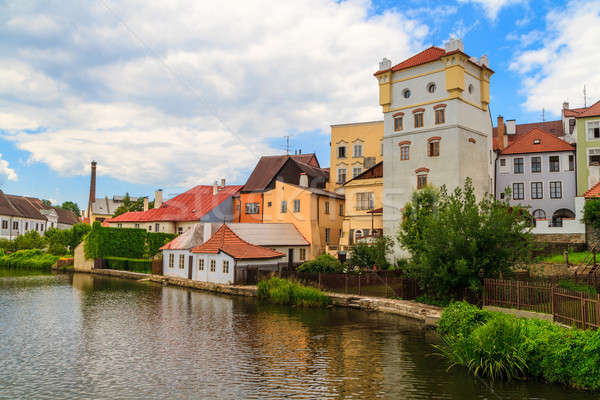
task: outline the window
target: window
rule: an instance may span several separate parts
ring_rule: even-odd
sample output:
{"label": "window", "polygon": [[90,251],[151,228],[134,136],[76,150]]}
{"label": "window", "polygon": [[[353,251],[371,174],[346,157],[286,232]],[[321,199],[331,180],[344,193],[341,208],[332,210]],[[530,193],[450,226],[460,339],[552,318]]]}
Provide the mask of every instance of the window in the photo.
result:
{"label": "window", "polygon": [[362,193],[356,193],[356,210],[370,210],[374,208],[374,193],[372,192],[364,192]]}
{"label": "window", "polygon": [[259,203],[246,203],[245,206],[245,213],[248,214],[259,214],[260,210],[260,208]]}
{"label": "window", "polygon": [[550,198],[554,199],[558,199],[562,198],[562,184],[559,180],[555,182],[550,182]]}
{"label": "window", "polygon": [[541,182],[532,182],[531,185],[531,198],[534,199],[542,199],[543,197],[543,183]]}
{"label": "window", "polygon": [[156,223],[155,226],[155,232],[159,232],[160,230],[160,224]]}
{"label": "window", "polygon": [[339,146],[338,149],[338,158],[346,158],[346,147],[344,146]]}
{"label": "window", "polygon": [[434,83],[429,83],[427,87],[427,91],[430,93],[434,93],[436,89],[436,84]]}
{"label": "window", "polygon": [[588,165],[591,166],[599,166],[600,164],[600,148],[589,148],[588,151]]}
{"label": "window", "polygon": [[469,84],[468,89],[469,94],[472,94],[474,90],[474,88],[472,84]]}
{"label": "window", "polygon": [[414,116],[414,127],[417,128],[423,127],[423,113],[415,113]]}
{"label": "window", "polygon": [[294,211],[295,213],[300,212],[300,201],[301,200],[298,199],[294,200],[293,205]]}
{"label": "window", "polygon": [[344,206],[345,205],[341,204],[339,206],[339,216],[344,216]]}
{"label": "window", "polygon": [[29,223],[27,222],[25,222],[24,230],[27,231],[29,227]]}
{"label": "window", "polygon": [[281,213],[286,213],[287,211],[287,201],[282,201],[281,204]]}
{"label": "window", "polygon": [[272,202],[270,201],[268,202],[267,203],[267,207],[271,207],[272,206]]}
{"label": "window", "polygon": [[587,125],[588,139],[600,139],[600,121],[591,121],[586,124]]}
{"label": "window", "polygon": [[204,260],[203,258],[199,258],[198,261],[198,269],[199,271],[203,271],[204,269]]}
{"label": "window", "polygon": [[306,249],[304,248],[300,248],[299,251],[299,260],[301,261],[305,261],[306,259]]}
{"label": "window", "polygon": [[174,268],[174,254],[169,254],[169,268]]}
{"label": "window", "polygon": [[180,236],[183,232],[183,227],[178,227],[178,233]]}
{"label": "window", "polygon": [[8,229],[8,221],[4,220],[2,222],[2,228],[3,230]]}
{"label": "window", "polygon": [[353,178],[357,176],[362,172],[362,168],[360,167],[354,167],[353,170]]}
{"label": "window", "polygon": [[533,212],[533,218],[536,220],[545,220],[546,218],[546,214],[544,210],[538,209]]}
{"label": "window", "polygon": [[427,184],[427,175],[418,175],[417,178],[417,189],[421,189],[425,187]]}
{"label": "window", "polygon": [[403,117],[401,116],[399,116],[394,118],[394,131],[399,131],[403,129]]}
{"label": "window", "polygon": [[356,157],[362,157],[362,144],[358,143],[353,145],[353,156]]}
{"label": "window", "polygon": [[445,122],[445,110],[443,109],[437,109],[439,110],[435,110],[435,123],[437,124],[441,124]]}
{"label": "window", "polygon": [[559,172],[560,170],[560,161],[559,156],[550,156],[549,158],[550,172]]}
{"label": "window", "polygon": [[133,226],[137,229],[141,228],[140,227],[140,224],[138,223],[137,223]]}
{"label": "window", "polygon": [[524,198],[524,184],[522,183],[513,183],[513,200],[523,200]]}
{"label": "window", "polygon": [[404,89],[404,91],[402,93],[404,98],[407,99],[410,97],[411,93],[409,89]]}
{"label": "window", "polygon": [[122,228],[122,223],[118,223],[117,226],[118,228]]}
{"label": "window", "polygon": [[152,231],[152,227],[150,224],[148,227],[148,231]]}
{"label": "window", "polygon": [[330,242],[330,228],[325,228],[325,242],[328,243]]}
{"label": "window", "polygon": [[324,212],[325,214],[329,214],[330,212],[329,203],[330,202],[326,201],[324,203]]}
{"label": "window", "polygon": [[575,169],[575,156],[573,155],[569,155],[568,162],[569,160],[569,171],[574,171]]}
{"label": "window", "polygon": [[524,167],[523,158],[515,158],[513,161],[514,169],[514,173],[517,174],[522,174],[524,171]]}
{"label": "window", "polygon": [[437,140],[429,142],[428,147],[428,155],[431,157],[435,157],[439,156],[439,146],[440,142]]}
{"label": "window", "polygon": [[400,159],[403,160],[409,160],[410,148],[410,146],[408,145],[402,145],[400,148]]}
{"label": "window", "polygon": [[222,271],[224,274],[228,274],[229,272],[229,261],[224,259],[222,267]]}
{"label": "window", "polygon": [[506,159],[500,159],[500,166],[504,167],[505,165],[506,167]]}
{"label": "window", "polygon": [[18,221],[13,221],[13,230],[17,230],[19,229],[19,225]]}
{"label": "window", "polygon": [[338,168],[337,183],[344,183],[346,180],[346,169],[344,168],[340,168],[339,170]]}
{"label": "window", "polygon": [[184,254],[180,254],[179,257],[179,267],[180,269],[184,269],[185,265],[185,256]]}
{"label": "window", "polygon": [[210,270],[211,272],[215,272],[216,270],[216,260],[212,259],[211,261],[210,259]]}
{"label": "window", "polygon": [[540,173],[541,171],[541,157],[532,157],[531,160],[531,172],[534,173]]}
{"label": "window", "polygon": [[40,224],[36,223],[36,228],[34,229],[39,230],[44,230],[40,228],[42,227],[38,227],[39,225]]}

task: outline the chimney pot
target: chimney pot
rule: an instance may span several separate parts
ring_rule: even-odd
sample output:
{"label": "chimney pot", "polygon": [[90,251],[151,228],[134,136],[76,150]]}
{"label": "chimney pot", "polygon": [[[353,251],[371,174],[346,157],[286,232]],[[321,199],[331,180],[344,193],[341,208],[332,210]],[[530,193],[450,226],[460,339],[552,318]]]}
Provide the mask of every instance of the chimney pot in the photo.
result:
{"label": "chimney pot", "polygon": [[154,209],[155,208],[159,208],[163,205],[162,189],[158,189],[155,193]]}
{"label": "chimney pot", "polygon": [[459,50],[458,51],[464,52],[464,46],[461,39],[457,39],[451,38],[445,44],[445,51],[448,52]]}
{"label": "chimney pot", "polygon": [[213,195],[216,195],[218,192],[218,182],[216,179],[213,184]]}
{"label": "chimney pot", "polygon": [[569,109],[569,102],[563,102],[563,109]]}
{"label": "chimney pot", "polygon": [[223,187],[223,189],[226,185],[226,180],[227,179],[223,178],[221,180],[221,187]]}

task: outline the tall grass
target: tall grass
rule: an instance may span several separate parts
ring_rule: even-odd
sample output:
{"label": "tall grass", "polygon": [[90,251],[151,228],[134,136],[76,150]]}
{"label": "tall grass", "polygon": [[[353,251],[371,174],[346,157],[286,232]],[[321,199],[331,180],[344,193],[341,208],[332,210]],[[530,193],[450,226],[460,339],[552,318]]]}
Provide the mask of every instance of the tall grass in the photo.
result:
{"label": "tall grass", "polygon": [[448,359],[451,367],[459,365],[464,367],[474,375],[496,380],[505,380],[529,376],[542,378],[549,382],[554,382],[585,389],[600,390],[600,331],[566,329],[546,321],[519,318],[499,313],[484,311],[465,303],[453,303],[444,311],[438,329],[442,337],[442,344],[436,347],[442,355]]}
{"label": "tall grass", "polygon": [[295,282],[275,277],[272,277],[268,280],[263,280],[258,283],[258,297],[275,304],[292,305],[302,307],[323,307],[329,305],[330,299],[326,294],[315,288],[304,286]]}
{"label": "tall grass", "polygon": [[32,249],[28,250],[20,250],[7,255],[0,255],[0,267],[9,268],[30,269],[49,270],[56,262],[60,257],[49,254],[37,249]]}
{"label": "tall grass", "polygon": [[[547,256],[541,256],[536,258],[536,262],[545,263],[564,264],[564,256],[561,252],[560,254],[556,254]],[[581,252],[569,251],[568,255],[569,263],[574,264],[582,264],[585,260],[589,253],[587,251]]]}

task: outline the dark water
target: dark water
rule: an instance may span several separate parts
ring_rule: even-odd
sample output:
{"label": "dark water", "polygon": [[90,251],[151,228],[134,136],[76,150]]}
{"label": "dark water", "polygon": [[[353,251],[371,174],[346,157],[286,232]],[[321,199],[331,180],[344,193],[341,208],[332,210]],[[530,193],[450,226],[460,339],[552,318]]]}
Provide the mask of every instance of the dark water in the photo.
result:
{"label": "dark water", "polygon": [[52,399],[63,398],[108,399],[208,399],[283,398],[326,399],[591,399],[599,396],[537,382],[515,382],[493,386],[468,376],[460,368],[447,373],[445,360],[431,356],[434,336],[421,330],[418,325],[399,317],[342,309],[304,311],[261,304],[252,299],[220,296],[181,289],[82,274],[15,276],[0,272],[0,398]]}

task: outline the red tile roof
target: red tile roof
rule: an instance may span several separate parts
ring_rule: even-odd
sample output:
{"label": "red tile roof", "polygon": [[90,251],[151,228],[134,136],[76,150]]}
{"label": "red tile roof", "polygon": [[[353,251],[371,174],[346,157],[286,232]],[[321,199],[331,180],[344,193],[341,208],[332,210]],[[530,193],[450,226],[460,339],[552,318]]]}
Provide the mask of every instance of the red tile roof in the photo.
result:
{"label": "red tile roof", "polygon": [[565,117],[585,117],[600,116],[600,101],[599,101],[589,107],[578,108],[574,109],[563,109],[563,113]]}
{"label": "red tile roof", "polygon": [[[445,50],[438,47],[433,46],[411,57],[392,67],[391,70],[395,72],[404,69],[428,63],[440,59],[446,53]],[[373,75],[377,75],[388,70],[380,70]]]}
{"label": "red tile roof", "polygon": [[600,182],[598,182],[588,190],[584,193],[583,197],[586,199],[595,198],[600,197]]}
{"label": "red tile roof", "polygon": [[[563,125],[561,120],[557,120],[555,121],[549,121],[532,123],[518,124],[516,125],[515,134],[510,135],[505,133],[508,142],[506,146],[509,146],[521,137],[536,128],[540,129],[553,135],[559,137],[564,136]],[[494,150],[498,150],[500,148],[497,136],[498,134],[498,127],[493,127],[493,146]]]}
{"label": "red tile roof", "polygon": [[216,195],[213,195],[213,186],[209,185],[199,185],[165,202],[161,207],[139,212],[128,212],[108,220],[109,223],[128,222],[180,221],[197,221],[210,212],[228,198],[236,194],[241,190],[242,186],[238,185],[226,186],[218,191]]}
{"label": "red tile roof", "polygon": [[[500,154],[504,155],[509,154],[537,153],[542,152],[571,151],[575,151],[575,148],[570,144],[549,133],[537,128],[535,128],[515,141],[503,150]],[[534,143],[539,140],[538,144]]]}
{"label": "red tile roof", "polygon": [[263,247],[251,244],[238,237],[225,223],[208,241],[192,249],[192,253],[203,253],[216,254],[222,251],[235,259],[265,259],[278,258],[285,255],[280,252]]}

